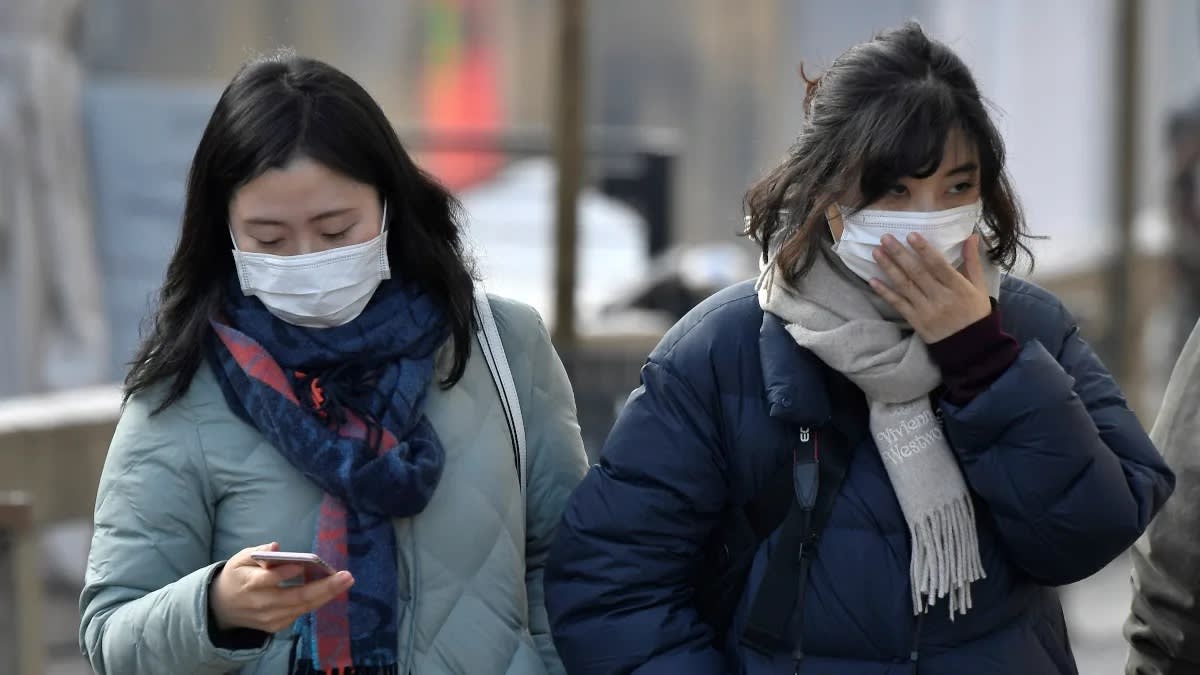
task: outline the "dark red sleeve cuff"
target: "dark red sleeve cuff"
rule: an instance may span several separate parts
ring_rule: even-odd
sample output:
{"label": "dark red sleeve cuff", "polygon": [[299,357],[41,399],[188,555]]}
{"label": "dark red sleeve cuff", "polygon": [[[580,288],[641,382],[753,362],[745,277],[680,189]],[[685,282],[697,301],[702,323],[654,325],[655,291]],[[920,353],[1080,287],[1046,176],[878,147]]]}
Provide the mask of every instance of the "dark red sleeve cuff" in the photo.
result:
{"label": "dark red sleeve cuff", "polygon": [[993,300],[992,311],[989,315],[949,337],[928,346],[931,357],[941,370],[946,400],[955,405],[962,406],[968,404],[1000,377],[1019,356],[1020,346],[1014,338],[1001,329],[999,308]]}

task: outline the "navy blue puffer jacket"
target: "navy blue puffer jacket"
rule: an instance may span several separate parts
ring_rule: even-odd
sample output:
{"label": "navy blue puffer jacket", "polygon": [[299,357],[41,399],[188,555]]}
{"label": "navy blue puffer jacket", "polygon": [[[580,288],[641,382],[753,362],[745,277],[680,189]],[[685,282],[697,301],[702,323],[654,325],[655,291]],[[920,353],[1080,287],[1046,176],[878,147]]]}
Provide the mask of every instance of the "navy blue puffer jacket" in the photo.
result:
{"label": "navy blue puffer jacket", "polygon": [[653,352],[604,449],[602,462],[593,468],[568,503],[545,574],[547,604],[558,649],[571,675],[634,673],[638,675],[782,675],[794,672],[790,653],[765,656],[740,646],[737,638],[775,542],[773,536],[759,550],[729,636],[716,640],[695,609],[691,584],[704,546],[727,507],[744,503],[790,458],[798,425],[827,431],[853,450],[851,464],[812,562],[803,608],[804,675],[880,675],[918,672],[924,675],[1052,675],[1076,673],[1061,608],[1053,588],[1095,573],[1133,543],[1171,492],[1174,480],[1110,376],[1056,298],[1033,285],[1010,277],[1003,285],[999,303],[1004,329],[1023,345],[1019,358],[990,388],[961,409],[941,400],[945,428],[976,502],[980,549],[987,577],[973,585],[974,608],[951,622],[943,601],[918,622],[913,617],[909,577],[910,552],[907,526],[868,427],[866,402],[858,389],[796,345],[777,318],[761,312],[751,283],[739,284],[708,299],[678,323]]}

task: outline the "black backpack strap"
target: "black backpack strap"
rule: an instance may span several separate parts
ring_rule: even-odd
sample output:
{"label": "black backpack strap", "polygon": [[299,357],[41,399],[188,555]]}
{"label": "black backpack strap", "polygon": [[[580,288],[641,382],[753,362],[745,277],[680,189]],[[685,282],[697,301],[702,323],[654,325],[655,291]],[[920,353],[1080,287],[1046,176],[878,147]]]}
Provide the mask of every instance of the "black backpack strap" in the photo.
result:
{"label": "black backpack strap", "polygon": [[791,650],[798,663],[803,654],[799,626],[802,619],[804,590],[806,586],[809,567],[819,535],[829,518],[849,466],[850,452],[824,452],[818,436],[806,428],[801,428],[791,472],[780,472],[789,476],[794,498],[781,527],[780,535],[757,593],[750,606],[750,612],[741,640],[746,646],[765,654]]}
{"label": "black backpack strap", "polygon": [[744,505],[743,510],[750,528],[758,542],[765,541],[783,522],[794,500],[793,479],[789,472],[781,469],[773,472],[768,481],[749,502]]}
{"label": "black backpack strap", "polygon": [[696,572],[694,603],[703,620],[712,627],[717,646],[721,648],[740,599],[755,556],[761,545],[782,523],[794,499],[794,491],[790,473],[784,464],[770,473],[766,483],[759,487],[750,501],[731,508],[716,528],[712,540],[705,546],[705,564]]}

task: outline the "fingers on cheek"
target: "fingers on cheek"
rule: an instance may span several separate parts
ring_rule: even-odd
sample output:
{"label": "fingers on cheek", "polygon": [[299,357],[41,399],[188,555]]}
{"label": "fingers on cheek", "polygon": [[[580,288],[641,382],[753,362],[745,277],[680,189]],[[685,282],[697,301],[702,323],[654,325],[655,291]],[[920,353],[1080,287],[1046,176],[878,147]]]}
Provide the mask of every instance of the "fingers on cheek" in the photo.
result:
{"label": "fingers on cheek", "polygon": [[913,237],[908,240],[914,254],[910,263],[914,269],[924,276],[935,277],[937,272],[945,262],[944,258],[925,241],[919,237]]}
{"label": "fingers on cheek", "polygon": [[915,252],[915,257],[920,260],[924,260],[927,256],[928,248],[915,237],[909,237],[907,241],[911,251]]}
{"label": "fingers on cheek", "polygon": [[895,252],[893,259],[895,265],[905,272],[915,274],[920,272],[922,267],[920,256],[910,249],[900,249]]}
{"label": "fingers on cheek", "polygon": [[886,275],[891,287],[895,287],[904,281],[906,277],[901,269],[890,258],[886,258],[880,262],[880,266]]}
{"label": "fingers on cheek", "polygon": [[899,259],[893,258],[889,258],[887,265],[883,268],[887,270],[888,276],[892,277],[892,288],[897,291],[908,283],[912,283],[912,275],[908,274],[908,270],[900,263]]}
{"label": "fingers on cheek", "polygon": [[945,260],[927,244],[927,242],[922,241],[918,244],[914,245],[914,249],[923,263],[929,267],[937,267]]}
{"label": "fingers on cheek", "polygon": [[895,308],[902,313],[907,313],[912,311],[911,303],[901,295],[884,287],[881,293],[881,297]]}

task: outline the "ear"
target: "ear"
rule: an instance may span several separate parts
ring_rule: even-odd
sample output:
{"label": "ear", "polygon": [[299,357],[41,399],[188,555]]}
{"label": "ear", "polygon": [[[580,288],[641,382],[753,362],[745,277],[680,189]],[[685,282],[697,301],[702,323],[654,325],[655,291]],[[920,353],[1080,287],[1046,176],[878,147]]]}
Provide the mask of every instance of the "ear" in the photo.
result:
{"label": "ear", "polygon": [[826,210],[826,217],[833,240],[836,244],[840,239],[844,230],[844,226],[840,209],[835,205],[830,205]]}

